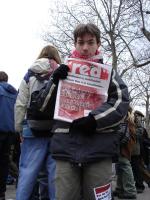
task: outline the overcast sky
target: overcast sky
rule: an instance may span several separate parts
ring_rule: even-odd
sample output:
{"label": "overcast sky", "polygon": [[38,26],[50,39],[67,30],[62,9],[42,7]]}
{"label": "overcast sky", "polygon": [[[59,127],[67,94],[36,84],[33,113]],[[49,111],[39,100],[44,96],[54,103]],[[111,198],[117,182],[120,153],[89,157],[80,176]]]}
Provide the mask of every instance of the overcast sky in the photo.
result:
{"label": "overcast sky", "polygon": [[19,85],[26,71],[34,61],[38,55],[40,51],[46,44],[42,39],[41,35],[46,26],[49,13],[48,12],[49,9],[53,0],[0,0],[0,71],[2,70],[7,72],[9,76],[9,82],[13,85],[18,89]]}
{"label": "overcast sky", "polygon": [[48,11],[51,6],[52,8],[52,2],[56,0],[0,0],[0,71],[4,71],[8,73],[9,77],[9,81],[17,90],[23,77],[27,70],[31,65],[37,57],[41,50],[46,44],[42,39],[42,35],[48,24],[48,19],[50,14]]}

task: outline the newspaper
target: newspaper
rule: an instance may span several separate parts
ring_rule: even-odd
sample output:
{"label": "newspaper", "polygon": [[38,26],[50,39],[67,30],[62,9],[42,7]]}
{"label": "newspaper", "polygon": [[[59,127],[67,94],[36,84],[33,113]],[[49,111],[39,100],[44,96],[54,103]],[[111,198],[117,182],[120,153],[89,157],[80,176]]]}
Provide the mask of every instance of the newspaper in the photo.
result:
{"label": "newspaper", "polygon": [[75,119],[83,117],[88,115],[90,111],[96,109],[96,108],[101,106],[107,99],[108,93],[108,89],[110,81],[111,74],[112,68],[110,65],[106,65],[81,59],[69,58],[68,57],[67,64],[69,67],[69,72],[67,78],[67,79],[59,81],[58,89],[57,93],[55,109],[54,115],[54,119],[62,120],[67,122],[71,122]]}

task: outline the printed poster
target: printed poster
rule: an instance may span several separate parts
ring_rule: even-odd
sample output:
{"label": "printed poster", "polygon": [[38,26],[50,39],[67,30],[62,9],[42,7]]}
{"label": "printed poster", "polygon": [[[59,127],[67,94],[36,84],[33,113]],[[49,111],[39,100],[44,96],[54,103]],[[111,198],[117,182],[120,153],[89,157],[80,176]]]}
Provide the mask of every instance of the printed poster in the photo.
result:
{"label": "printed poster", "polygon": [[96,109],[96,108],[101,106],[107,99],[107,94],[110,80],[112,67],[111,66],[98,63],[84,60],[82,59],[78,59],[70,58],[67,60],[67,64],[69,67],[69,72],[67,78],[67,79],[59,81],[58,89],[57,94],[55,110],[54,115],[54,119],[57,119],[69,122],[71,122],[75,119],[82,117],[87,116],[90,111]]}

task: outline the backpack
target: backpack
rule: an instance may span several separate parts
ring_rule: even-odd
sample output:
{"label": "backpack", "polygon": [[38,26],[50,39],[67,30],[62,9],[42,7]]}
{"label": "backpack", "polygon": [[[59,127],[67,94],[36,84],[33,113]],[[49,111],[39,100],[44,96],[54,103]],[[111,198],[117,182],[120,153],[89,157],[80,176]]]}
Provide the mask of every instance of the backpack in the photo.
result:
{"label": "backpack", "polygon": [[[28,70],[28,78],[26,78],[26,81],[29,81],[29,79],[31,76],[35,76],[39,83],[40,87],[39,87],[37,83],[37,88],[34,88],[34,90],[31,95],[29,104],[27,110],[27,120],[29,127],[32,131],[33,135],[37,137],[40,136],[46,136],[50,134],[52,126],[53,117],[55,105],[55,100],[52,101],[48,103],[44,110],[41,111],[40,109],[42,104],[45,99],[44,93],[45,94],[46,87],[48,83],[49,76],[42,76],[42,77],[38,74],[33,72],[30,70]],[[56,99],[55,94],[52,99]]]}

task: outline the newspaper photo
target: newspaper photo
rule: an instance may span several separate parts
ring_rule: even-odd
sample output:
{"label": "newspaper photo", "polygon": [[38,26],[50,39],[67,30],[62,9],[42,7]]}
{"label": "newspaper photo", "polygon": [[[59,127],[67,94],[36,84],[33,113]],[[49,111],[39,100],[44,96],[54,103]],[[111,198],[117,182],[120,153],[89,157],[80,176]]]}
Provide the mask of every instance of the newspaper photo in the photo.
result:
{"label": "newspaper photo", "polygon": [[106,65],[81,59],[69,58],[68,59],[66,64],[69,66],[69,72],[67,78],[67,79],[59,81],[55,108],[54,119],[62,120],[67,122],[71,122],[75,119],[83,117],[88,115],[90,111],[96,109],[96,108],[101,106],[107,99],[107,95],[111,74],[112,68],[110,65]]}

